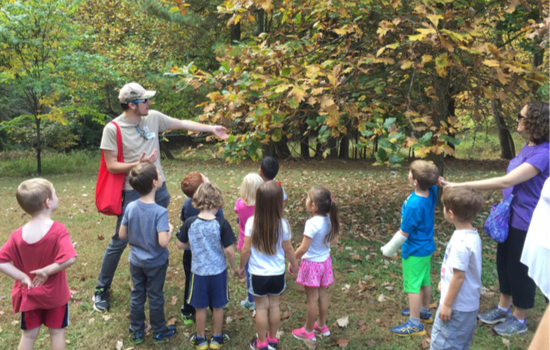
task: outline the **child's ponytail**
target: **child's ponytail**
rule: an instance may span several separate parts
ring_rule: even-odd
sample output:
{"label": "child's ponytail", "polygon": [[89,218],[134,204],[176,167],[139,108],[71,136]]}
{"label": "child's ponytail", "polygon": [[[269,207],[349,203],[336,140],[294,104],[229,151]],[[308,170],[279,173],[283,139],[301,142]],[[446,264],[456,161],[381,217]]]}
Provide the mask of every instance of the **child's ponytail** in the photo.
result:
{"label": "child's ponytail", "polygon": [[320,186],[315,186],[310,190],[308,194],[310,199],[317,207],[318,212],[316,214],[326,215],[328,214],[331,221],[331,228],[324,238],[324,242],[328,247],[330,244],[334,239],[338,237],[340,230],[339,217],[339,211],[338,207],[336,203],[332,197],[331,193],[328,189]]}
{"label": "child's ponytail", "polygon": [[331,228],[327,235],[326,234],[324,242],[329,248],[332,241],[339,236],[340,229],[339,218],[339,210],[337,205],[333,198],[331,196],[329,214],[331,222]]}

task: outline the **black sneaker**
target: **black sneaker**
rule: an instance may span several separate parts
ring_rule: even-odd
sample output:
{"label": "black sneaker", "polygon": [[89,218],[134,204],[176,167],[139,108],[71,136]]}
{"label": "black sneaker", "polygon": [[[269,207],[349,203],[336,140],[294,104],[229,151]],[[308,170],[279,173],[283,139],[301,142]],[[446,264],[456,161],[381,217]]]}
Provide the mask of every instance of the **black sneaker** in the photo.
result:
{"label": "black sneaker", "polygon": [[142,331],[134,331],[136,332],[132,332],[132,340],[135,345],[139,345],[143,343],[144,341],[144,332]]}
{"label": "black sneaker", "polygon": [[158,344],[168,341],[170,339],[175,336],[176,332],[176,330],[175,326],[169,326],[167,331],[161,332],[154,332],[153,335],[153,343]]}
{"label": "black sneaker", "polygon": [[109,310],[110,305],[108,299],[109,295],[109,291],[104,289],[105,288],[96,288],[95,291],[93,298],[93,309],[100,312],[105,310]]}

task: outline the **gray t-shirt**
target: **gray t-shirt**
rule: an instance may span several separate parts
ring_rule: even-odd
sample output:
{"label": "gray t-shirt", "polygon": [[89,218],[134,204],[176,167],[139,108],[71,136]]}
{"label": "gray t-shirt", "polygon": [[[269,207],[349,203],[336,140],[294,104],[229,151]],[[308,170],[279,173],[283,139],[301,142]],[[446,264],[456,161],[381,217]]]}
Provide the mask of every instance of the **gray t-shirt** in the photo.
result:
{"label": "gray t-shirt", "polygon": [[168,210],[155,203],[148,204],[137,200],[127,205],[122,221],[122,225],[127,226],[128,230],[129,243],[131,247],[129,258],[129,262],[134,265],[142,268],[151,267],[156,267],[166,263],[169,256],[169,252],[167,248],[161,247],[158,242],[158,232],[169,231]]}
{"label": "gray t-shirt", "polygon": [[[131,123],[122,115],[112,120],[117,123],[121,130],[123,148],[124,163],[137,162],[144,151],[148,157],[156,148],[160,153],[159,134],[167,130],[171,124],[173,119],[155,110],[150,110],[148,115],[141,118],[137,129],[136,125]],[[100,146],[101,150],[109,150],[118,153],[117,140],[117,129],[112,123],[108,123],[104,128]],[[160,155],[154,163],[164,181],[166,179],[160,164]],[[126,177],[124,190],[133,190],[128,181],[128,177]],[[142,135],[149,136],[149,140],[145,139]]]}
{"label": "gray t-shirt", "polygon": [[227,264],[225,254],[223,250],[236,242],[236,238],[229,223],[226,219],[217,217],[212,220],[204,220],[194,216],[186,220],[177,235],[178,240],[184,243],[190,242],[192,254],[191,272],[197,275],[204,276],[211,276],[219,274],[227,269]]}

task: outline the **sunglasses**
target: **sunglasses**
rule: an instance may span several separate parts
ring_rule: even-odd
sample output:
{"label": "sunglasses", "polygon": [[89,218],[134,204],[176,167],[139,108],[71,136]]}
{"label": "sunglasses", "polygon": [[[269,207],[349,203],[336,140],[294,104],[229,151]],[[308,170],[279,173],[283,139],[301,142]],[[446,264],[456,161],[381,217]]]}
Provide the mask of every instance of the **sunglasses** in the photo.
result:
{"label": "sunglasses", "polygon": [[129,102],[130,103],[134,103],[136,104],[141,103],[145,103],[150,99],[140,99],[142,100],[137,100]]}

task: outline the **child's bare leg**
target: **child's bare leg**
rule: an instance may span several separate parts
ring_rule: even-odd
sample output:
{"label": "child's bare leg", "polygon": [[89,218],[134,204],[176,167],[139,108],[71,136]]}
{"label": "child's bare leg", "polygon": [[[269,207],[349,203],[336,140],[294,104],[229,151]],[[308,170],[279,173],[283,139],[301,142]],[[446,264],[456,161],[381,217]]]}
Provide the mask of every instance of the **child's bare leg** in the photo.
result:
{"label": "child's bare leg", "polygon": [[51,350],[65,350],[66,348],[65,333],[65,329],[64,328],[58,329],[53,328],[49,328],[50,339],[51,345]]}
{"label": "child's bare leg", "polygon": [[430,308],[431,297],[432,293],[432,289],[431,285],[427,285],[429,286],[425,286],[421,287],[421,291],[420,292],[422,302],[421,305],[423,308],[428,309]]}
{"label": "child's bare leg", "polygon": [[420,308],[422,303],[421,294],[417,293],[408,293],[410,310],[410,317],[415,318],[420,318]]}
{"label": "child's bare leg", "polygon": [[280,321],[280,310],[279,301],[280,295],[268,295],[269,305],[269,336],[272,340],[276,338],[279,325]]}
{"label": "child's bare leg", "polygon": [[220,335],[222,331],[223,321],[223,308],[213,308],[213,324],[214,322],[213,330],[213,334],[214,336],[218,336]]}
{"label": "child's bare leg", "polygon": [[266,338],[268,322],[268,310],[270,305],[269,296],[264,297],[260,297],[254,296],[254,298],[256,305],[256,315],[255,320],[258,337],[259,344],[263,344],[266,342]]}
{"label": "child's bare leg", "polygon": [[40,330],[40,326],[30,330],[22,330],[22,335],[19,346],[18,350],[30,350],[34,349],[34,344],[38,335]]}
{"label": "child's bare leg", "polygon": [[319,318],[317,323],[320,328],[324,327],[326,324],[328,312],[328,296],[326,292],[327,287],[320,287],[319,290]]}
{"label": "child's bare leg", "polygon": [[311,333],[314,329],[314,325],[318,315],[319,293],[319,288],[311,287],[305,287],[307,298],[307,302],[306,325],[306,332]]}
{"label": "child's bare leg", "polygon": [[[207,312],[206,313],[206,308],[202,308],[200,309],[196,309],[195,321],[196,325],[197,335],[202,338],[205,338],[205,328]],[[223,319],[223,314],[222,317]]]}

